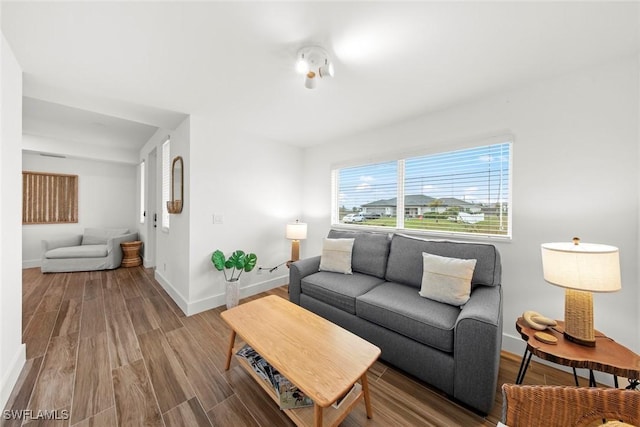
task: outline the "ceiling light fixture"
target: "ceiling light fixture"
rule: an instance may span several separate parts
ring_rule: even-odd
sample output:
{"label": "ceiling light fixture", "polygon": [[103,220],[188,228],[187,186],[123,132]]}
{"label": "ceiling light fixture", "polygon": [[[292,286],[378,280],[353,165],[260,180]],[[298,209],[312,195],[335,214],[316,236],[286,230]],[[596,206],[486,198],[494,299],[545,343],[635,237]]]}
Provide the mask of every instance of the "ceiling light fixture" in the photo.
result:
{"label": "ceiling light fixture", "polygon": [[334,77],[334,68],[325,49],[318,46],[311,46],[300,49],[297,56],[296,70],[305,76],[304,85],[307,89],[312,89],[316,87],[318,78]]}
{"label": "ceiling light fixture", "polygon": [[316,86],[316,73],[312,71],[308,71],[305,76],[305,84],[304,84],[307,89],[314,89]]}

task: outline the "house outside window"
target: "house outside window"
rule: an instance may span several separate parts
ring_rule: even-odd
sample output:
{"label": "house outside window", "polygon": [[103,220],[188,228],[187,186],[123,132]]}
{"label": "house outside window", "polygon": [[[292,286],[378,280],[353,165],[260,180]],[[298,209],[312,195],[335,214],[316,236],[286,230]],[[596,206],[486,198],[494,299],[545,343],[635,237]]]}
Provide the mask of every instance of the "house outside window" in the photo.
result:
{"label": "house outside window", "polygon": [[[332,215],[333,224],[353,224],[366,227],[387,227],[432,233],[480,235],[490,237],[511,237],[511,159],[512,143],[506,137],[503,142],[447,152],[405,158],[389,162],[334,169],[333,173],[334,211]],[[398,217],[398,211],[405,214]]]}
{"label": "house outside window", "polygon": [[[395,207],[388,203],[397,196],[397,162],[393,161],[349,168],[338,169],[333,171],[333,188],[334,196],[333,223],[340,223],[345,222],[345,216],[360,212],[365,204],[377,198],[381,204],[388,205],[377,209],[371,207],[369,212],[375,212],[387,217],[395,216]],[[350,222],[347,217],[346,222]]]}

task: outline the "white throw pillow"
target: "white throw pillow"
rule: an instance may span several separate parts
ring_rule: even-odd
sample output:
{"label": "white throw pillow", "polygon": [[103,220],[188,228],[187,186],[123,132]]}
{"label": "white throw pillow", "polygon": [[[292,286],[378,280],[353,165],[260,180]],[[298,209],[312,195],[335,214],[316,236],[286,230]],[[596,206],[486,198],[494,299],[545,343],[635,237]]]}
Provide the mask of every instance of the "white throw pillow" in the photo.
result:
{"label": "white throw pillow", "polygon": [[423,273],[420,296],[455,306],[459,306],[464,304],[469,300],[471,289],[471,281],[477,260],[475,259],[464,259],[444,257],[427,253],[423,253]]}
{"label": "white throw pillow", "polygon": [[346,274],[352,274],[352,268],[351,266],[354,238],[339,238],[335,239],[325,238],[323,242],[323,246],[319,271],[325,271],[336,272]]}

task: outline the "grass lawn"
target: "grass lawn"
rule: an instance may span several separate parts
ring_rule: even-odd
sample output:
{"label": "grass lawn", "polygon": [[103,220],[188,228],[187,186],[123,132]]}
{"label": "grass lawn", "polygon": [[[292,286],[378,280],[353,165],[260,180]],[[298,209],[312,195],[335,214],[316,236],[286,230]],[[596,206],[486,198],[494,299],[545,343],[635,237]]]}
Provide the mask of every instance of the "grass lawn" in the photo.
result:
{"label": "grass lawn", "polygon": [[[421,219],[417,218],[405,218],[405,229],[428,230],[454,232],[506,235],[508,228],[507,216],[503,217],[501,229],[500,225],[500,221],[499,217],[486,215],[485,220],[474,224],[453,221],[446,219],[425,218]],[[396,217],[386,217],[381,219],[367,220],[359,224],[375,226],[383,226],[396,227]]]}

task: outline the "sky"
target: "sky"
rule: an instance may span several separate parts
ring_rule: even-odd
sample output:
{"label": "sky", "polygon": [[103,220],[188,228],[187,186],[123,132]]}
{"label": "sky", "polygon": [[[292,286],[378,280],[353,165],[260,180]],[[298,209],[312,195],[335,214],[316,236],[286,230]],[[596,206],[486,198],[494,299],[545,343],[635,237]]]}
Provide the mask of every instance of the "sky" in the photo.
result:
{"label": "sky", "polygon": [[421,194],[437,198],[451,197],[473,203],[487,203],[508,202],[510,179],[510,162],[511,142],[503,143],[418,157],[408,158],[403,162],[393,161],[341,169],[338,174],[339,196],[339,206],[344,206],[348,209],[379,200],[394,198],[397,194],[398,168],[404,166],[405,195]]}

